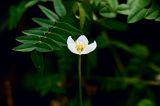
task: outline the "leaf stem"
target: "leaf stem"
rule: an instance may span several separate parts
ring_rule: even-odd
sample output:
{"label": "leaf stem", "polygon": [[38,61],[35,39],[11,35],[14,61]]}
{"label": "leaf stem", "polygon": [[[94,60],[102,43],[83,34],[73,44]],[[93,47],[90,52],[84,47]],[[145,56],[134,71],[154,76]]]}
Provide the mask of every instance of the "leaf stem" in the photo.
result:
{"label": "leaf stem", "polygon": [[83,106],[82,101],[82,82],[81,69],[81,55],[79,55],[78,62],[78,67],[79,81],[79,94],[80,106]]}

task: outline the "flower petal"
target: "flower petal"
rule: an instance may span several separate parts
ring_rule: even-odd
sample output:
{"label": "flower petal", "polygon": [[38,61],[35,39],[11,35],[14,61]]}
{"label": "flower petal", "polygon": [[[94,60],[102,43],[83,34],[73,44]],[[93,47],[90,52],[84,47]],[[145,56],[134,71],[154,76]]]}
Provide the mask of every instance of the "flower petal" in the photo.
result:
{"label": "flower petal", "polygon": [[75,44],[75,42],[70,35],[67,40],[67,45],[70,44]]}
{"label": "flower petal", "polygon": [[76,46],[74,41],[70,35],[67,40],[67,46],[68,48],[72,53],[79,54],[77,51],[75,46]]}
{"label": "flower petal", "polygon": [[77,40],[76,42],[85,43],[83,44],[88,45],[88,41],[89,42],[85,35],[81,35]]}
{"label": "flower petal", "polygon": [[91,52],[96,49],[97,45],[96,41],[94,41],[94,42],[88,45],[87,46],[83,51],[81,54],[87,54]]}

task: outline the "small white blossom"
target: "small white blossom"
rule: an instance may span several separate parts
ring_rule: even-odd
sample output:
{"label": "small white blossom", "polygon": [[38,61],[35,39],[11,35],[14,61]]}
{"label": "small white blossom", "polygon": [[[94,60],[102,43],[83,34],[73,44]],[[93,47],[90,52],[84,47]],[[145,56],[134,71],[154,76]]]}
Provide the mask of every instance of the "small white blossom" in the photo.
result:
{"label": "small white blossom", "polygon": [[88,44],[89,43],[87,38],[85,37],[87,36],[81,35],[75,42],[70,35],[69,38],[68,36],[67,43],[68,49],[73,53],[80,55],[85,54],[87,54],[91,52],[96,49],[97,45],[96,41],[92,42],[94,43]]}

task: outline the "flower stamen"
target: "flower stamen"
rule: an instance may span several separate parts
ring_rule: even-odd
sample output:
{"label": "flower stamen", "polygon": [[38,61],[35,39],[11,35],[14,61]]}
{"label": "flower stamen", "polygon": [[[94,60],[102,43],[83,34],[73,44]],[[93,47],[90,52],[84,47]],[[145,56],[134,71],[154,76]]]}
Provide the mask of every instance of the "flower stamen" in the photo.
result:
{"label": "flower stamen", "polygon": [[85,44],[80,42],[76,42],[76,46],[75,47],[78,53],[81,53],[84,49],[86,46]]}

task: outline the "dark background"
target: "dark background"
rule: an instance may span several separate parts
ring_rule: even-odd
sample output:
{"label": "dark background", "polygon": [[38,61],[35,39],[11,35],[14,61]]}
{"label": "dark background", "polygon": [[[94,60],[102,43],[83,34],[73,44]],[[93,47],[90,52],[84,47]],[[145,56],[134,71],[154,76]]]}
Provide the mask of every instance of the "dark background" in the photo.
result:
{"label": "dark background", "polygon": [[[50,97],[49,98],[41,97],[36,93],[32,91],[25,89],[21,81],[26,73],[32,72],[34,70],[34,66],[31,62],[30,55],[31,54],[27,53],[16,52],[11,49],[19,44],[15,40],[15,38],[21,34],[20,30],[24,28],[23,24],[24,25],[32,25],[31,17],[34,15],[39,14],[32,10],[37,7],[33,7],[26,12],[25,17],[22,21],[23,25],[21,25],[17,26],[17,28],[10,31],[5,27],[0,32],[0,92],[0,105],[2,106],[6,106],[6,99],[5,92],[4,81],[9,80],[11,81],[11,85],[13,89],[14,106],[44,106],[47,101],[49,101]],[[156,52],[160,50],[160,41],[159,37],[160,31],[160,23],[158,22],[146,20],[142,20],[138,22],[133,24],[129,24],[129,30],[124,32],[114,31],[109,31],[110,37],[110,38],[120,40],[127,43],[127,44],[132,45],[135,43],[138,43],[146,45],[152,52]],[[98,63],[99,70],[105,70],[109,68],[112,70],[115,65],[110,51],[106,49],[102,50],[97,52],[99,52]],[[99,91],[99,92],[94,99],[95,103],[101,105],[106,102],[104,98],[108,98],[108,104],[113,104],[115,100],[119,100],[120,97],[123,102],[124,95],[127,95],[125,91],[120,92],[122,93],[117,93],[115,92],[111,94],[107,93],[107,95]],[[0,3],[0,24],[5,26],[6,24],[6,20],[8,16],[8,10],[11,4],[16,4],[20,1],[18,0],[6,0],[2,2],[4,3]],[[99,74],[104,75],[111,75],[114,74],[109,72],[104,71],[99,71]],[[121,53],[121,57],[125,60],[125,53]],[[158,93],[158,87],[154,88],[157,93],[157,98],[159,97]],[[105,64],[108,63],[108,66]]]}

